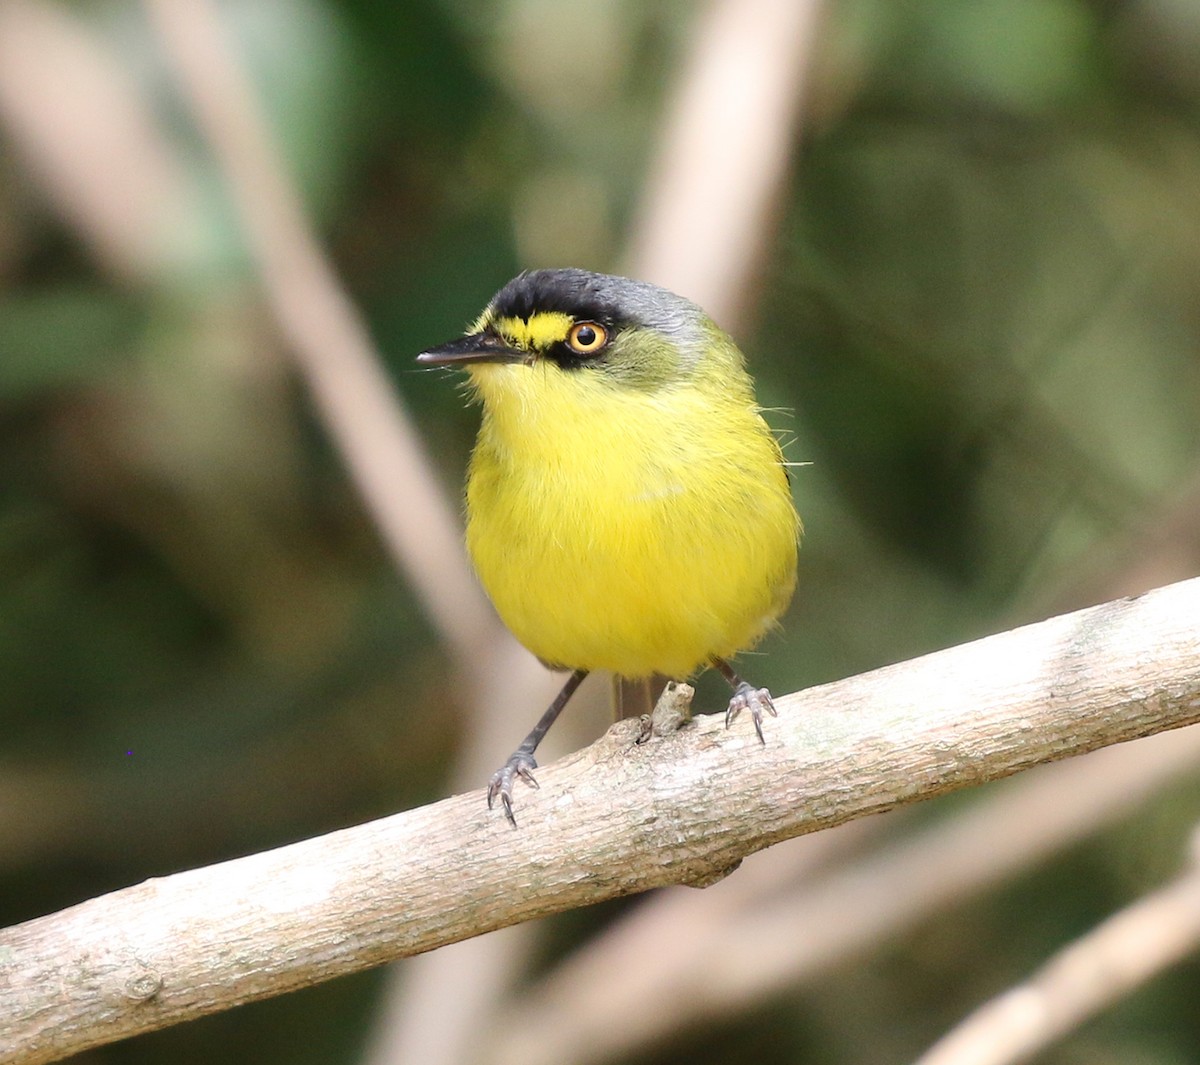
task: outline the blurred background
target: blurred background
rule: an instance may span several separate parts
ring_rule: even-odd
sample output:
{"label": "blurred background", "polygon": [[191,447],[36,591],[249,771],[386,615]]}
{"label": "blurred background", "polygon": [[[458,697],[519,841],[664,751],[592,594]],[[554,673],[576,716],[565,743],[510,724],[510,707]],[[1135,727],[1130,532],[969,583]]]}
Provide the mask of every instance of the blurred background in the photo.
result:
{"label": "blurred background", "polygon": [[[472,640],[484,658],[505,643],[476,602],[448,535],[477,419],[447,375],[415,371],[415,354],[456,334],[518,269],[556,264],[637,273],[696,298],[737,335],[796,468],[792,483],[807,529],[795,606],[746,671],[781,694],[1200,572],[1200,6],[1189,0],[889,0],[645,4],[619,0],[195,0],[192,26],[170,2],[0,0],[0,921],[13,924],[119,887],[382,816],[484,783],[541,711],[548,684],[510,651],[469,676]],[[87,1053],[89,1062],[390,1062],[885,1063],[910,1061],[977,1004],[1023,978],[1064,944],[1178,873],[1200,804],[1200,742],[1188,729],[773,849],[718,886],[601,906]],[[1175,1065],[1200,1056],[1200,964],[1193,955],[1040,1057],[1039,1061]],[[390,412],[390,388],[416,428],[412,481],[389,476],[390,429],[354,452],[355,403]],[[588,743],[607,723],[601,685],[551,749]],[[369,336],[385,373],[354,395]],[[387,529],[388,489],[417,532]],[[721,686],[702,680],[697,708],[722,709]],[[646,986],[623,1007],[619,986],[635,971]],[[771,956],[729,954],[764,940]],[[413,553],[437,539],[446,557]]]}

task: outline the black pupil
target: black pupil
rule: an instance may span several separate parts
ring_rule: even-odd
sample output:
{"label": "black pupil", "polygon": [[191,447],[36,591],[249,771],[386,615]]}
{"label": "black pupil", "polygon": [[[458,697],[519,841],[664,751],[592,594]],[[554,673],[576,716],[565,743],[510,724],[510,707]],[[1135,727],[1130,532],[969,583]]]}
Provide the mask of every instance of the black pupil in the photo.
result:
{"label": "black pupil", "polygon": [[593,327],[585,325],[578,328],[575,334],[575,342],[581,347],[590,347],[597,341],[597,333]]}

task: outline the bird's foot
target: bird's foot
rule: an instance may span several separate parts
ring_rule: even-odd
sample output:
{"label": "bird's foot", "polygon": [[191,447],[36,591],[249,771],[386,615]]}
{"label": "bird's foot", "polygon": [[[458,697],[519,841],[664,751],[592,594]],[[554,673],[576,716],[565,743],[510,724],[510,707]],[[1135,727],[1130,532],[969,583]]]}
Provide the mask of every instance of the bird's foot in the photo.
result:
{"label": "bird's foot", "polygon": [[492,775],[487,791],[487,801],[489,809],[493,808],[495,799],[499,796],[507,819],[515,829],[516,823],[512,808],[512,790],[515,780],[519,778],[536,790],[539,786],[531,771],[537,767],[537,762],[531,753],[519,748],[509,758],[503,767]]}
{"label": "bird's foot", "polygon": [[764,710],[777,717],[777,712],[770,693],[766,688],[755,688],[745,681],[739,681],[727,709],[725,721],[727,729],[743,710],[749,710],[759,742],[766,744],[762,728]]}

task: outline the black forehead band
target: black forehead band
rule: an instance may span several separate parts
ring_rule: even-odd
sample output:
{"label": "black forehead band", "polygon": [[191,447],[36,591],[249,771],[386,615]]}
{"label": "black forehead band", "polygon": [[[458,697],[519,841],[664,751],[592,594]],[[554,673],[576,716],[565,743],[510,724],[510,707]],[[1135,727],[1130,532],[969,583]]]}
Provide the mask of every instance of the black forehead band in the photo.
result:
{"label": "black forehead band", "polygon": [[547,272],[539,271],[520,275],[503,288],[492,300],[493,315],[498,318],[516,318],[528,321],[530,317],[538,313],[555,312],[565,313],[578,321],[591,320],[614,326],[631,324],[628,315],[620,313],[614,301],[607,297],[589,276],[581,276],[572,272]]}

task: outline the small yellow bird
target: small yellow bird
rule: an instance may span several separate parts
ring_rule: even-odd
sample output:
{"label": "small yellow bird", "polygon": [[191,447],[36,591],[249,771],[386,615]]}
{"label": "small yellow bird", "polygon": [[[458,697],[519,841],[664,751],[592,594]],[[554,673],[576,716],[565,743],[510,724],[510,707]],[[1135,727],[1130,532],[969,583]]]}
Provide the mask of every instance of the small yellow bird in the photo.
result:
{"label": "small yellow bird", "polygon": [[534,751],[588,671],[606,670],[622,678],[685,677],[711,664],[733,687],[726,725],[747,709],[761,741],[763,712],[776,713],[769,692],[742,681],[727,660],[754,645],[785,610],[794,592],[800,524],[779,445],[760,414],[741,352],[697,305],[653,284],[571,268],[523,272],[499,291],[465,336],[419,355],[418,364],[464,368],[484,410],[466,486],[467,545],[477,573],[501,618],[521,643],[552,669],[572,671],[562,691],[488,786],[488,806],[499,796],[513,826],[512,791],[516,777],[536,787]]}

